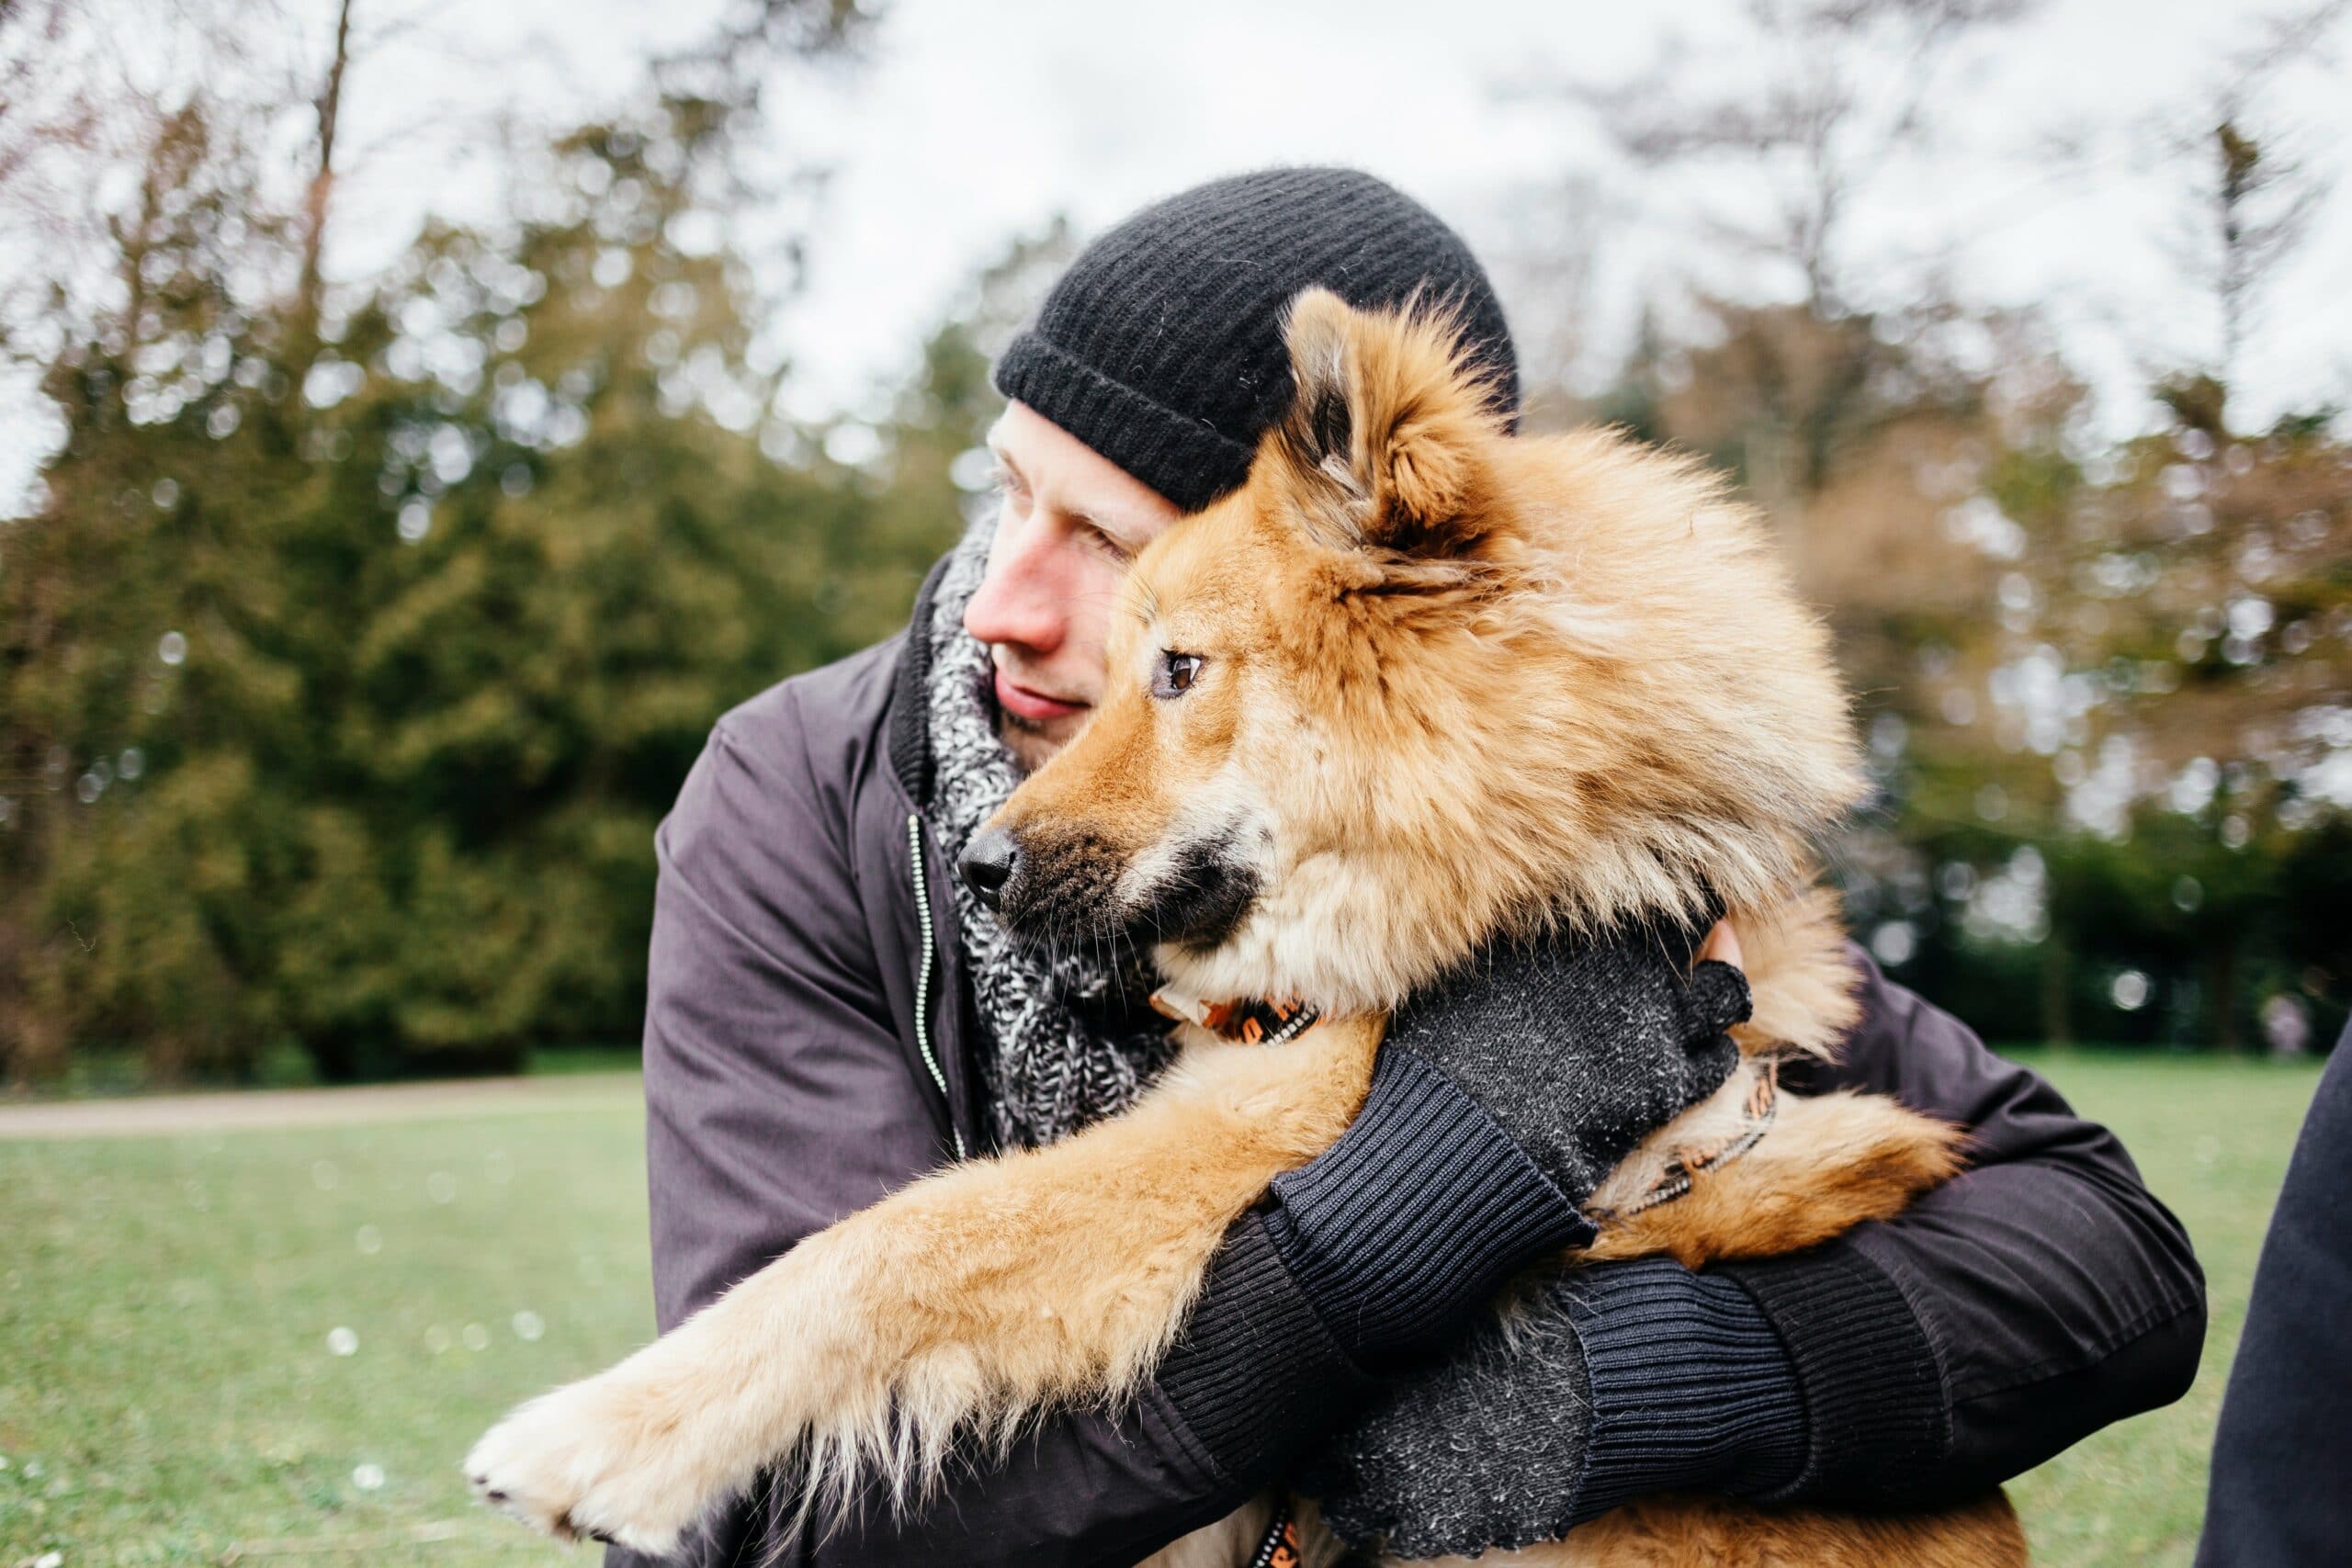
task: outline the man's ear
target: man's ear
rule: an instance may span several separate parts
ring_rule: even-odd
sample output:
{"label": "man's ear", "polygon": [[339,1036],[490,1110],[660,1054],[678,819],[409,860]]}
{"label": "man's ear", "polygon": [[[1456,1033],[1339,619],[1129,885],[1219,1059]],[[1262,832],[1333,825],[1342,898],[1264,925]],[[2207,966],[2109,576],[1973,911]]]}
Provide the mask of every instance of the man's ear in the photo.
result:
{"label": "man's ear", "polygon": [[1455,554],[1483,531],[1476,516],[1483,443],[1499,433],[1482,382],[1463,360],[1454,317],[1445,310],[1409,305],[1398,312],[1360,312],[1329,291],[1313,288],[1293,300],[1285,330],[1295,389],[1292,407],[1272,438],[1310,531],[1328,545],[1421,555]]}

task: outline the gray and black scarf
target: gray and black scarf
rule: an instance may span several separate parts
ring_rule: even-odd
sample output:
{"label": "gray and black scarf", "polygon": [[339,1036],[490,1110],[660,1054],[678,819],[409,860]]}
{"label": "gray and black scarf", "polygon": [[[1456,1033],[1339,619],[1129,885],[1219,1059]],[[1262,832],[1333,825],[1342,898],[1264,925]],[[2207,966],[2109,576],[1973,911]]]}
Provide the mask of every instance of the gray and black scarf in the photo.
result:
{"label": "gray and black scarf", "polygon": [[[1131,1104],[1174,1055],[1167,1024],[1148,1005],[1155,980],[1142,956],[1131,953],[1115,961],[1092,949],[1042,953],[1017,944],[958,877],[952,880],[960,952],[972,983],[981,1044],[978,1055],[993,1134],[1001,1147],[1036,1146],[1051,1143]],[[1019,767],[1000,739],[989,651],[963,629],[964,612],[982,576],[995,522],[992,513],[979,519],[958,545],[934,591],[929,625],[917,630],[928,637],[928,731],[933,776],[928,821],[944,853],[955,858],[1019,783]]]}

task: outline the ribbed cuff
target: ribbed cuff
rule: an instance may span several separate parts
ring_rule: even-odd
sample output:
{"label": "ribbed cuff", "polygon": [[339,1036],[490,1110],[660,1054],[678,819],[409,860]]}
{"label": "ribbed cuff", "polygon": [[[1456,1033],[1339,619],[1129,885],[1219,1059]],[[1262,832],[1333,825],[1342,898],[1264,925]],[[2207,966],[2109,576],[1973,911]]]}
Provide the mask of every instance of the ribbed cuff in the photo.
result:
{"label": "ribbed cuff", "polygon": [[1192,1434],[1228,1479],[1252,1488],[1273,1479],[1304,1447],[1320,1438],[1343,1417],[1371,1383],[1329,1334],[1268,1237],[1263,1218],[1250,1213],[1232,1227],[1216,1258],[1185,1329],[1162,1363],[1154,1380]]}
{"label": "ribbed cuff", "polygon": [[1579,1270],[1557,1286],[1583,1348],[1591,1415],[1585,1467],[1570,1523],[1579,1525],[1638,1496],[1667,1490],[1693,1489],[1752,1495],[1770,1495],[1797,1478],[1806,1456],[1806,1409],[1788,1352],[1755,1299],[1730,1279],[1692,1273],[1669,1259],[1647,1258]]}
{"label": "ribbed cuff", "polygon": [[1949,1450],[1951,1426],[1940,1368],[1923,1327],[1891,1278],[1849,1246],[1837,1245],[1799,1257],[1728,1266],[1720,1271],[1747,1288],[1789,1349],[1809,1418],[1807,1451],[1802,1471],[1769,1498],[1870,1505],[1898,1500],[1932,1478]]}
{"label": "ribbed cuff", "polygon": [[1434,1069],[1408,1052],[1384,1051],[1363,1111],[1340,1140],[1315,1160],[1273,1180],[1268,1235],[1334,1337],[1361,1363],[1370,1368],[1443,1339],[1467,1314],[1487,1303],[1513,1271],[1534,1258],[1589,1242],[1594,1228],[1489,1115]]}

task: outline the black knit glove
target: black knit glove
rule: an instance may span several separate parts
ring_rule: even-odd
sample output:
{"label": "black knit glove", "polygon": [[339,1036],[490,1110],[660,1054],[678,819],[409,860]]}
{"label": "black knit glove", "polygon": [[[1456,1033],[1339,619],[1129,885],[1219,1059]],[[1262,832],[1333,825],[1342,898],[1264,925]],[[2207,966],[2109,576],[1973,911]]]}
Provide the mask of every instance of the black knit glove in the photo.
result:
{"label": "black knit glove", "polygon": [[1789,1355],[1756,1302],[1730,1278],[1689,1272],[1669,1259],[1649,1258],[1566,1269],[1530,1282],[1507,1327],[1492,1314],[1464,1331],[1443,1354],[1381,1384],[1295,1478],[1297,1489],[1320,1502],[1325,1523],[1353,1547],[1376,1546],[1408,1560],[1470,1555],[1560,1540],[1573,1528],[1637,1496],[1671,1489],[1763,1497],[1797,1480],[1806,1451],[1805,1405]]}
{"label": "black knit glove", "polygon": [[1521,1266],[1592,1239],[1580,1206],[1640,1139],[1721,1086],[1737,1060],[1725,1031],[1749,1012],[1744,976],[1714,961],[1687,968],[1691,944],[1679,934],[1642,931],[1599,942],[1565,938],[1498,945],[1412,998],[1394,1016],[1363,1110],[1343,1138],[1314,1161],[1274,1180],[1267,1226],[1276,1249],[1339,1343],[1369,1369],[1442,1343]]}

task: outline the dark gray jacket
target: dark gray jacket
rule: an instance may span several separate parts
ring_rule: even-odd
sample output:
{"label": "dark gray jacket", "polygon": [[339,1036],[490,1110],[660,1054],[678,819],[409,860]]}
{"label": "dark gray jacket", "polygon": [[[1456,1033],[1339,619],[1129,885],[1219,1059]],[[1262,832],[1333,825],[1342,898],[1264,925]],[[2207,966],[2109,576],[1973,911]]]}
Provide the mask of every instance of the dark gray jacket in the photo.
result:
{"label": "dark gray jacket", "polygon": [[[722,718],[662,829],[645,1054],[655,1293],[663,1330],[798,1241],[982,1142],[945,856],[926,835],[918,806],[928,789],[920,644],[901,637],[771,689]],[[1969,1494],[2019,1472],[2115,1419],[2175,1400],[2193,1379],[2205,1327],[2202,1280],[2178,1222],[2147,1192],[2113,1134],[2077,1117],[2039,1077],[1988,1052],[1963,1025],[1869,970],[1863,1020],[1836,1066],[1798,1072],[1794,1088],[1884,1091],[1973,1131],[1974,1168],[1906,1213],[1815,1253],[1736,1271],[1788,1345],[1810,1416],[1801,1497],[1901,1506]],[[1302,1457],[1367,1384],[1330,1342],[1285,1271],[1229,1251],[1162,1379],[1124,1415],[1074,1414],[1047,1423],[1002,1467],[956,1472],[941,1497],[902,1525],[873,1517],[819,1540],[797,1540],[782,1561],[805,1564],[1126,1564],[1232,1508]],[[769,1562],[788,1497],[738,1503],[688,1559],[704,1564]]]}
{"label": "dark gray jacket", "polygon": [[2352,1294],[2352,1026],[2346,1026],[2322,1074],[2295,1146],[2262,1249],[2214,1439],[2206,1517],[2196,1568],[2294,1568],[2344,1559],[2352,1538],[2352,1436],[2341,1406],[2352,1382],[2352,1337],[2344,1332],[2343,1307]]}

